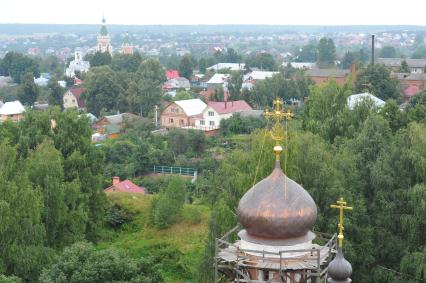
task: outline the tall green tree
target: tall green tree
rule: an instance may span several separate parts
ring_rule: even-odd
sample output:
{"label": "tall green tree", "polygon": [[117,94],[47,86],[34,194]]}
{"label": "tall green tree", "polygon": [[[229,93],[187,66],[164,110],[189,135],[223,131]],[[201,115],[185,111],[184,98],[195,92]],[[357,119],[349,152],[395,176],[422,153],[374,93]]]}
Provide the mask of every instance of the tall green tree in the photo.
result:
{"label": "tall green tree", "polygon": [[241,71],[234,71],[236,72],[232,72],[230,78],[228,82],[228,86],[229,96],[230,94],[229,100],[233,100],[234,101],[242,99],[241,94],[241,89],[243,81],[243,72]]}
{"label": "tall green tree", "polygon": [[1,63],[0,70],[0,74],[6,76],[11,76],[16,83],[20,83],[23,75],[27,73],[32,73],[33,77],[38,77],[40,74],[39,66],[38,62],[34,59],[26,56],[20,53],[12,52],[8,52],[3,59]]}
{"label": "tall green tree", "polygon": [[101,52],[99,51],[94,54],[94,55],[90,60],[90,66],[93,67],[97,67],[107,65],[111,65],[112,59],[111,54],[108,52]]}
{"label": "tall green tree", "polygon": [[321,38],[319,42],[317,47],[318,49],[318,62],[317,62],[320,67],[331,67],[335,65],[336,53],[336,48],[334,42],[331,38],[327,38],[323,37],[325,38]]}
{"label": "tall green tree", "polygon": [[86,94],[86,106],[88,111],[96,115],[100,114],[101,110],[110,111],[118,110],[117,99],[123,90],[119,83],[117,79],[116,73],[108,66],[97,67],[91,68],[86,77],[85,85],[87,89]]}
{"label": "tall green tree", "polygon": [[181,76],[186,78],[189,80],[191,80],[192,74],[194,69],[194,65],[192,57],[190,54],[185,54],[180,61],[178,70]]}
{"label": "tall green tree", "polygon": [[126,92],[126,96],[133,112],[142,114],[144,116],[148,116],[149,113],[153,111],[155,105],[157,105],[160,101],[162,92],[161,85],[166,80],[164,69],[158,60],[148,59],[141,63],[138,70],[134,76],[134,79],[130,83]]}
{"label": "tall green tree", "polygon": [[404,73],[410,73],[410,69],[408,64],[406,60],[403,60],[401,63],[401,65],[399,69],[399,72]]}
{"label": "tall green tree", "polygon": [[296,62],[317,62],[318,56],[318,50],[316,45],[314,44],[309,44],[302,47],[297,51],[296,56]]}
{"label": "tall green tree", "polygon": [[363,92],[367,89],[374,95],[384,100],[390,99],[394,99],[398,100],[399,98],[398,81],[390,77],[390,72],[385,66],[378,64],[372,65],[370,64],[367,68],[362,70],[358,73],[357,80],[355,86],[357,92]]}
{"label": "tall green tree", "polygon": [[118,71],[135,72],[137,71],[142,61],[142,56],[137,52],[136,52],[132,54],[124,54],[118,53],[116,54],[112,57],[111,66],[114,71]]}
{"label": "tall green tree", "polygon": [[18,98],[21,102],[23,104],[32,106],[37,99],[40,92],[39,87],[35,84],[34,80],[33,73],[26,73],[22,76],[21,81],[21,83],[18,90]]}
{"label": "tall green tree", "polygon": [[63,96],[65,92],[65,89],[59,85],[58,80],[57,82],[56,78],[51,78],[53,79],[50,79],[47,86],[50,92],[49,93],[48,101],[49,105],[56,106],[63,108]]}

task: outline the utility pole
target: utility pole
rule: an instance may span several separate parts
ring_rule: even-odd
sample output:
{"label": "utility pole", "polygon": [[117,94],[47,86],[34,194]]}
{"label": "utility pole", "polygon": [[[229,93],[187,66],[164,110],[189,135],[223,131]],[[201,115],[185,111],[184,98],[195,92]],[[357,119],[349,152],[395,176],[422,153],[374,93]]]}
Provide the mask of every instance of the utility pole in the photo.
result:
{"label": "utility pole", "polygon": [[158,126],[158,109],[159,109],[157,105],[154,106],[155,110],[155,119],[154,124],[156,129]]}
{"label": "utility pole", "polygon": [[372,35],[371,39],[372,41],[371,46],[372,50],[372,54],[371,63],[373,66],[375,63],[375,35]]}

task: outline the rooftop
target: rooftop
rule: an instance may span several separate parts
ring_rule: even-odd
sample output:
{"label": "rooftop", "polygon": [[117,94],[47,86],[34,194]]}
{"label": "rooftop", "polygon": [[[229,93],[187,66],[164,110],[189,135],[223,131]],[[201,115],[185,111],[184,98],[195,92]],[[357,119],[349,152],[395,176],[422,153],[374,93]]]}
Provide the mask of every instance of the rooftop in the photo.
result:
{"label": "rooftop", "polygon": [[21,114],[26,111],[25,110],[24,106],[22,105],[20,101],[16,100],[17,101],[8,102],[4,103],[4,104],[0,109],[0,115],[12,115]]}

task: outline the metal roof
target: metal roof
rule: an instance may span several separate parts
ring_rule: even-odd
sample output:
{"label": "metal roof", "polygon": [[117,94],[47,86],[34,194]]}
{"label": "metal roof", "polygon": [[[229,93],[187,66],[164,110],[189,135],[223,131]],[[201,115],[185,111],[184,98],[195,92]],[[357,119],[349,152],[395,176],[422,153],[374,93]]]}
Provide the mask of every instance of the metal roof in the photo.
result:
{"label": "metal roof", "polygon": [[187,116],[192,116],[197,115],[202,113],[203,111],[207,106],[202,100],[198,99],[191,99],[187,100],[183,100],[175,101],[176,104],[183,109],[183,110]]}

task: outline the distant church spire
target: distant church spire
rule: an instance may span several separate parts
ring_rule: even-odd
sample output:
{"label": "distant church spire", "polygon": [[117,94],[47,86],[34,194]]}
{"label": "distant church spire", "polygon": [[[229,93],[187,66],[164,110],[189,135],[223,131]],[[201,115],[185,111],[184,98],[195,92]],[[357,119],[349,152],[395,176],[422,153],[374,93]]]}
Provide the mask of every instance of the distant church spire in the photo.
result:
{"label": "distant church spire", "polygon": [[106,22],[104,14],[103,13],[102,20],[102,25],[99,34],[97,38],[97,44],[96,51],[104,53],[104,52],[108,52],[112,55],[111,37],[110,37],[107,29],[105,23]]}

